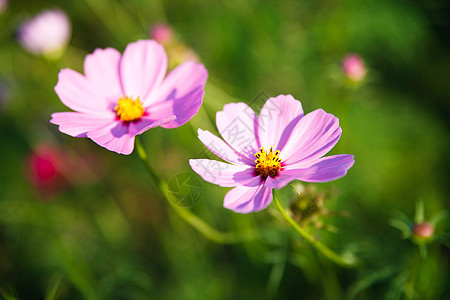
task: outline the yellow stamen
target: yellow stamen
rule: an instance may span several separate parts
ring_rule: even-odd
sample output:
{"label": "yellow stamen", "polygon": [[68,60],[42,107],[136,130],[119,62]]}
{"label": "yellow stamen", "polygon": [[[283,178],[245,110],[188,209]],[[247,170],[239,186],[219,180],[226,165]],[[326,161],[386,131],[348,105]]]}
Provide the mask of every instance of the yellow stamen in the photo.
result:
{"label": "yellow stamen", "polygon": [[123,121],[128,122],[135,121],[142,117],[144,113],[144,109],[138,97],[137,97],[135,101],[128,97],[121,97],[118,102],[114,109],[115,110],[118,117]]}
{"label": "yellow stamen", "polygon": [[256,167],[256,174],[260,176],[265,179],[269,176],[273,178],[277,175],[281,168],[281,158],[279,158],[280,150],[273,151],[272,147],[270,147],[269,152],[265,151],[263,146],[261,147],[259,152],[254,155],[257,159],[254,161],[257,163]]}

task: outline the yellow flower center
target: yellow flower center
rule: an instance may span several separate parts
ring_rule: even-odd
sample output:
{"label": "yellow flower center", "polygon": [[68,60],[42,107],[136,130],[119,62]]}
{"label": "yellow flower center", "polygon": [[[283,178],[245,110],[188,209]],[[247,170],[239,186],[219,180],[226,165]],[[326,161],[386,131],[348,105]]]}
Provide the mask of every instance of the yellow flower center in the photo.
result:
{"label": "yellow flower center", "polygon": [[264,150],[264,147],[261,147],[259,152],[254,155],[257,159],[254,161],[257,163],[256,167],[256,174],[260,176],[265,179],[269,176],[273,178],[277,175],[281,168],[281,158],[279,158],[280,150],[273,151],[272,147],[270,147],[269,151]]}
{"label": "yellow flower center", "polygon": [[121,97],[118,102],[114,109],[115,110],[117,115],[122,121],[129,122],[137,120],[142,117],[144,113],[144,109],[141,102],[140,103],[139,97],[134,100],[128,97]]}

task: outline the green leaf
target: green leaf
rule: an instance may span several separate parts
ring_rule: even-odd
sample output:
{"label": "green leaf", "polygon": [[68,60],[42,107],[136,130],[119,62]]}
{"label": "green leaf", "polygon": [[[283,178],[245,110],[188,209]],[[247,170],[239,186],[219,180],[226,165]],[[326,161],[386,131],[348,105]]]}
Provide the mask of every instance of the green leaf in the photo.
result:
{"label": "green leaf", "polygon": [[377,282],[383,280],[392,276],[396,271],[394,267],[390,266],[389,266],[387,267],[386,267],[371,273],[367,275],[362,278],[351,287],[347,296],[347,299],[355,299],[358,294],[362,291],[368,288],[373,285]]}

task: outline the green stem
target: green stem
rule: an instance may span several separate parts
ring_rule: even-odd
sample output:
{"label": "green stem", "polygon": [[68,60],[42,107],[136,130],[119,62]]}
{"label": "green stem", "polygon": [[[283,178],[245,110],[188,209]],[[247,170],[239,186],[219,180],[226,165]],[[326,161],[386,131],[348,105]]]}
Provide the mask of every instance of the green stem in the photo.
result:
{"label": "green stem", "polygon": [[417,279],[418,271],[420,270],[420,266],[424,257],[422,255],[419,248],[414,254],[414,256],[412,259],[412,263],[410,268],[410,272],[408,280],[405,282],[403,292],[406,300],[407,299],[415,299],[417,295],[415,289],[415,287]]}
{"label": "green stem", "polygon": [[295,230],[315,248],[325,256],[329,259],[338,264],[344,267],[356,267],[356,262],[352,259],[345,259],[341,257],[312,236],[304,229],[297,224],[286,212],[279,201],[275,190],[273,190],[273,198],[278,208],[282,215],[289,224],[293,226]]}
{"label": "green stem", "polygon": [[190,225],[211,241],[222,244],[229,244],[236,243],[243,239],[241,236],[236,233],[224,233],[214,229],[197,216],[187,209],[176,206],[168,190],[167,183],[160,179],[155,172],[149,162],[147,154],[142,145],[139,136],[136,136],[136,146],[139,157],[143,162],[153,181],[156,187],[160,193],[178,215]]}

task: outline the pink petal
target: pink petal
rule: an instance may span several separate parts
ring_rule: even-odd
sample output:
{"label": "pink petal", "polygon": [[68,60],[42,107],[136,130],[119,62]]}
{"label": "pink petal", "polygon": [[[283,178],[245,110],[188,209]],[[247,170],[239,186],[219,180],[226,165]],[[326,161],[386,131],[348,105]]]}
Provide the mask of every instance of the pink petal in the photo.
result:
{"label": "pink petal", "polygon": [[243,166],[239,166],[221,162],[215,160],[203,159],[190,159],[189,163],[192,169],[206,181],[223,187],[233,187],[241,184],[241,182],[245,183],[250,182],[256,177],[248,172],[245,172],[248,167]]}
{"label": "pink petal", "polygon": [[91,54],[87,55],[84,64],[84,69],[86,78],[91,84],[97,90],[99,94],[103,95],[105,100],[106,100],[114,106],[120,97],[124,96],[124,92],[122,91],[119,73],[119,67],[121,56],[120,52],[115,49],[109,48],[104,49],[97,49]]}
{"label": "pink petal", "polygon": [[264,209],[271,203],[272,199],[272,189],[266,188],[262,185],[254,187],[238,186],[229,191],[226,195],[224,199],[224,207],[238,213],[248,213],[260,211]]}
{"label": "pink petal", "polygon": [[228,162],[240,165],[244,164],[247,165],[255,165],[255,163],[247,157],[241,155],[237,152],[221,139],[216,136],[210,132],[205,130],[198,129],[198,136],[202,143],[213,153],[220,158]]}
{"label": "pink petal", "polygon": [[88,132],[96,129],[105,126],[111,122],[112,118],[108,117],[107,118],[89,114],[85,114],[76,112],[61,112],[52,114],[52,119],[49,121],[54,124],[59,125],[59,130],[62,132],[75,137],[86,137]]}
{"label": "pink petal", "polygon": [[268,177],[265,182],[265,187],[268,188],[276,189],[280,189],[284,187],[290,183],[291,181],[295,180],[295,177],[287,174],[283,174],[282,172],[278,172],[280,173],[274,178]]}
{"label": "pink petal", "polygon": [[331,114],[327,113],[321,109],[318,109],[304,116],[296,125],[287,139],[285,147],[281,151],[280,157],[282,158],[286,165],[293,164],[302,161],[306,162],[314,160],[326,154],[332,149],[339,139],[342,131],[339,125],[339,119]]}
{"label": "pink petal", "polygon": [[136,42],[128,44],[125,50],[120,63],[120,72],[122,83],[122,87],[125,95],[134,99],[140,97],[141,101],[145,102],[147,98],[154,88],[161,83],[167,70],[167,57],[163,47],[153,40],[141,40]]}
{"label": "pink petal", "polygon": [[302,166],[302,162],[287,167],[283,172],[282,170],[284,176],[291,176],[296,179],[307,182],[326,182],[335,180],[340,178],[346,175],[348,170],[353,166],[354,162],[354,155],[342,154],[341,155],[337,155],[325,157],[315,160],[310,166],[306,167]]}
{"label": "pink petal", "polygon": [[169,123],[162,125],[162,127],[167,128],[174,128],[180,126],[184,124],[192,118],[198,111],[202,103],[204,92],[201,86],[189,93],[179,98],[173,99],[169,99],[166,101],[156,103],[151,105],[147,109],[151,118],[156,119],[160,119],[167,118],[170,116],[175,115],[176,119]]}
{"label": "pink petal", "polygon": [[149,111],[154,115],[161,116],[174,115],[178,118],[174,121],[162,127],[169,128],[174,128],[183,125],[193,117],[198,111],[202,103],[204,92],[203,90],[208,76],[208,74],[204,66],[195,62],[191,61],[182,64],[173,70],[164,80],[160,86],[156,88],[154,92],[147,100],[143,106],[149,106]]}
{"label": "pink petal", "polygon": [[207,71],[202,63],[200,64],[193,61],[189,61],[182,64],[177,67],[169,73],[158,88],[147,100],[143,105],[146,106],[156,103],[182,97],[187,94],[200,87],[204,88],[208,75]]}
{"label": "pink petal", "polygon": [[173,115],[167,118],[163,119],[153,120],[155,119],[143,117],[136,122],[130,122],[129,125],[129,134],[132,136],[139,135],[148,130],[152,128],[155,128],[169,123],[176,119],[177,118]]}
{"label": "pink petal", "polygon": [[259,145],[267,149],[273,146],[274,150],[282,148],[286,142],[292,130],[297,123],[303,116],[303,110],[300,101],[296,100],[290,95],[280,95],[276,97],[268,99],[267,101],[261,110],[258,120],[258,131]]}
{"label": "pink petal", "polygon": [[85,77],[79,73],[70,69],[62,69],[59,73],[57,86],[55,86],[55,90],[62,102],[68,107],[75,111],[101,116],[108,116],[115,115],[104,95],[102,95],[98,89]]}
{"label": "pink petal", "polygon": [[244,170],[245,171],[238,172],[234,174],[233,179],[237,182],[242,186],[251,187],[259,186],[264,184],[264,180],[258,175],[256,175],[254,167],[251,167]]}
{"label": "pink petal", "polygon": [[134,136],[130,136],[128,133],[128,127],[123,122],[119,121],[112,121],[109,125],[87,133],[87,136],[99,145],[111,151],[116,152],[120,154],[124,154],[128,155],[133,151],[134,145]]}
{"label": "pink petal", "polygon": [[253,110],[249,106],[244,103],[230,103],[225,105],[223,110],[216,113],[216,124],[219,131],[224,140],[233,148],[238,152],[248,157],[249,159],[254,160],[253,154],[257,152],[257,145],[255,135],[255,130],[257,123],[257,118]]}

